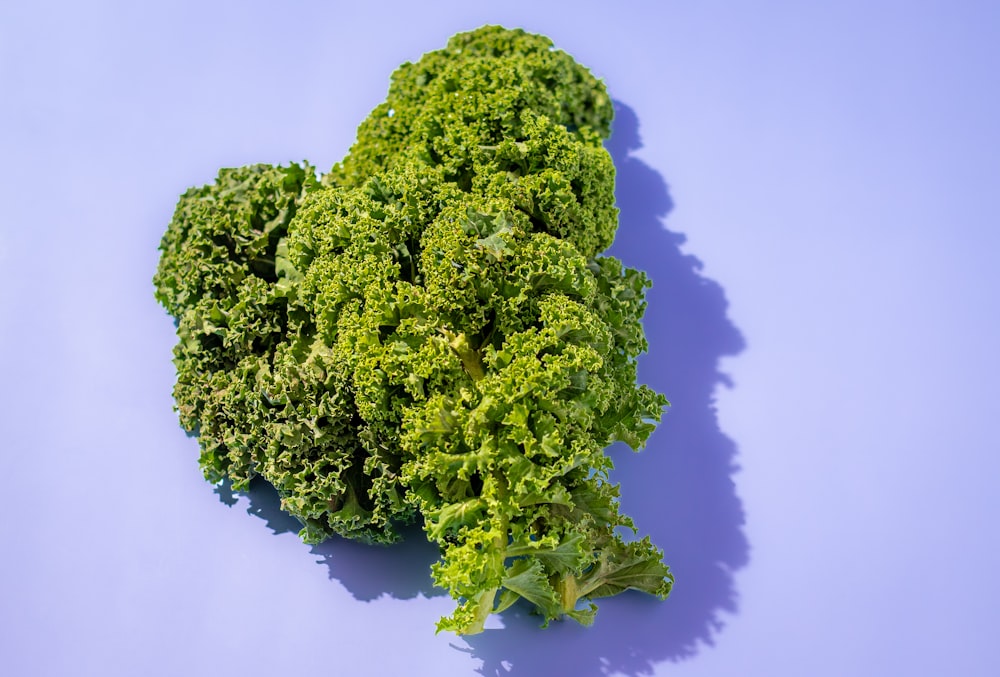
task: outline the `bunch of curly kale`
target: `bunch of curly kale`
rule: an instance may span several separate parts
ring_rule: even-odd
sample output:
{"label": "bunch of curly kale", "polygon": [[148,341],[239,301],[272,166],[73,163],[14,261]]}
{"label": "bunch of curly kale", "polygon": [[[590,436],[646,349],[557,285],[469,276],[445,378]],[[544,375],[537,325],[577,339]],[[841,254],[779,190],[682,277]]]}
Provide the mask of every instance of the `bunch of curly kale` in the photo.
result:
{"label": "bunch of curly kale", "polygon": [[238,490],[260,475],[278,489],[283,508],[303,522],[302,538],[315,543],[334,534],[376,542],[393,542],[397,527],[420,518],[443,554],[432,575],[460,604],[438,627],[465,634],[481,631],[486,618],[523,597],[548,621],[566,615],[589,624],[597,607],[587,600],[633,588],[666,597],[674,580],[649,539],[625,542],[615,529],[632,523],[619,512],[605,447],[617,439],[639,449],[663,414],[664,397],[636,383],[636,356],[647,347],[640,324],[647,277],[600,253],[611,243],[617,224],[613,164],[601,141],[609,135],[613,107],[602,83],[544,37],[494,26],[454,36],[445,47],[395,71],[387,99],[362,123],[350,154],[319,181],[310,165],[256,166],[222,170],[214,184],[185,192],[162,241],[155,295],[177,322],[175,397],[182,427],[198,434],[203,472],[214,483],[227,477]]}

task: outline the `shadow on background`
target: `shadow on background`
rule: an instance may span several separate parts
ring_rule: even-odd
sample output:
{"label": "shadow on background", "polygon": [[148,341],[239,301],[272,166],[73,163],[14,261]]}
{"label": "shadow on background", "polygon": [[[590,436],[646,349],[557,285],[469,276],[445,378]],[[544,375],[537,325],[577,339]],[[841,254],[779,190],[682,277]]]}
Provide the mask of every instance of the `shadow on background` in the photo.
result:
{"label": "shadow on background", "polygon": [[[481,661],[480,674],[524,677],[560,675],[583,677],[621,673],[633,675],[652,674],[655,664],[691,658],[704,645],[711,646],[723,625],[723,614],[738,610],[733,573],[748,562],[749,547],[743,531],[744,513],[734,485],[736,446],[718,427],[714,403],[715,388],[730,382],[719,369],[720,358],[742,352],[744,339],[727,317],[727,301],[720,285],[702,276],[700,260],[681,251],[686,236],[666,230],[662,222],[673,206],[664,178],[632,154],[641,147],[637,118],[633,110],[617,101],[614,131],[607,145],[617,168],[616,198],[621,212],[617,238],[609,253],[648,273],[655,286],[647,293],[648,309],[643,322],[651,350],[639,360],[639,378],[667,396],[673,404],[643,453],[635,454],[621,444],[609,450],[617,466],[611,477],[622,485],[622,508],[661,549],[677,580],[673,592],[665,603],[632,591],[598,602],[601,608],[593,628],[583,628],[571,621],[554,623],[545,631],[525,606],[516,605],[501,615],[504,628],[464,638],[470,648],[461,649]],[[417,526],[411,527],[402,543],[386,547],[374,547],[336,537],[311,549],[328,566],[330,578],[340,581],[356,599],[369,601],[386,594],[399,599],[446,594],[432,585],[429,570],[439,553]],[[299,532],[300,524],[281,510],[276,490],[261,479],[250,486],[248,512],[262,518],[274,533]],[[223,485],[216,490],[224,504],[235,505],[237,498]]]}
{"label": "shadow on background", "polygon": [[[430,574],[430,566],[439,559],[439,552],[436,546],[428,542],[420,525],[416,524],[401,529],[403,541],[389,546],[369,545],[336,536],[310,548],[312,554],[319,556],[328,569],[330,579],[339,581],[354,598],[363,601],[372,601],[384,595],[397,599],[411,599],[419,594],[428,597],[447,594],[445,590],[434,586]],[[245,496],[249,502],[248,513],[265,521],[267,527],[276,534],[300,532],[301,525],[296,519],[281,509],[278,493],[268,482],[258,477],[251,481],[249,491],[234,494],[226,482],[215,489],[222,503],[233,507],[238,501],[238,496]]]}
{"label": "shadow on background", "polygon": [[714,402],[715,389],[730,382],[719,370],[720,357],[741,353],[745,346],[742,336],[727,317],[727,302],[722,287],[701,275],[701,261],[681,251],[686,236],[667,230],[662,222],[673,206],[664,178],[632,154],[641,147],[636,113],[617,101],[613,134],[607,145],[617,168],[616,198],[621,211],[618,237],[609,251],[628,266],[646,271],[652,280],[644,326],[651,350],[639,360],[639,378],[667,396],[673,404],[644,451],[636,455],[622,445],[609,450],[617,466],[611,477],[622,484],[622,510],[633,517],[641,534],[649,534],[676,576],[674,591],[665,603],[633,591],[598,602],[600,608],[593,628],[581,628],[570,620],[538,631],[538,619],[516,607],[502,616],[506,629],[467,638],[472,655],[482,660],[481,674],[493,676],[651,674],[657,663],[691,658],[701,646],[712,644],[723,623],[723,613],[738,610],[732,572],[746,565],[750,550],[743,531],[744,513],[734,485],[736,446],[718,427]]}

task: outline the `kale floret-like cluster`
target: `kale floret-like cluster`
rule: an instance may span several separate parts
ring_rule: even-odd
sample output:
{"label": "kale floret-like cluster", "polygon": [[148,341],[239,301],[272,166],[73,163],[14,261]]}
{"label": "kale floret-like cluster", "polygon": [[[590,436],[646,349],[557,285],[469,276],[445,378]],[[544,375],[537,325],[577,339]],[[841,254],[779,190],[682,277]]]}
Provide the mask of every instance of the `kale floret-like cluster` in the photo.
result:
{"label": "kale floret-like cluster", "polygon": [[315,543],[335,534],[375,542],[392,542],[400,525],[419,519],[443,554],[432,575],[458,601],[458,608],[437,627],[461,633],[481,632],[486,617],[524,598],[547,620],[568,616],[589,624],[597,607],[588,601],[632,588],[666,597],[674,580],[649,539],[625,541],[617,529],[634,525],[619,512],[605,447],[618,440],[640,449],[668,404],[663,396],[636,384],[636,357],[647,348],[641,326],[647,277],[600,253],[611,243],[617,225],[613,163],[601,143],[609,134],[613,107],[602,83],[544,37],[493,26],[454,36],[445,47],[395,71],[387,98],[361,125],[349,155],[320,179],[309,164],[223,169],[213,184],[184,193],[162,242],[155,295],[177,322],[175,397],[182,427],[198,434],[201,466],[208,481],[229,480],[240,490],[258,475],[277,487],[283,508],[303,522],[302,538]]}

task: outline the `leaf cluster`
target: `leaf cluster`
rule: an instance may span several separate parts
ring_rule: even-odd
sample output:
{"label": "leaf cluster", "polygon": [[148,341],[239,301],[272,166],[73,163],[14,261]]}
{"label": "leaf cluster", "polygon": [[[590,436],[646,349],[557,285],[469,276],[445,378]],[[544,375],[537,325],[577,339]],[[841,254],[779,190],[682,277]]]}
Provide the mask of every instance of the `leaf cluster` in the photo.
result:
{"label": "leaf cluster", "polygon": [[635,529],[618,508],[618,488],[607,479],[612,463],[603,450],[617,439],[640,449],[662,414],[666,398],[636,383],[636,356],[647,348],[641,326],[647,277],[600,253],[611,243],[616,226],[614,167],[601,142],[609,133],[613,108],[602,83],[546,38],[496,26],[453,36],[447,46],[395,71],[387,98],[361,125],[349,155],[319,179],[309,164],[222,169],[215,183],[184,193],[162,242],[155,295],[177,322],[175,398],[182,426],[198,435],[201,467],[209,481],[231,480],[237,490],[259,475],[278,488],[283,508],[303,522],[302,538],[315,543],[335,534],[375,542],[393,542],[401,525],[419,519],[443,555],[431,573],[456,600],[458,608],[438,628],[475,634],[488,616],[523,598],[548,621],[566,616],[589,624],[597,607],[589,600],[634,588],[665,598],[674,580],[649,539],[625,541],[619,527]]}

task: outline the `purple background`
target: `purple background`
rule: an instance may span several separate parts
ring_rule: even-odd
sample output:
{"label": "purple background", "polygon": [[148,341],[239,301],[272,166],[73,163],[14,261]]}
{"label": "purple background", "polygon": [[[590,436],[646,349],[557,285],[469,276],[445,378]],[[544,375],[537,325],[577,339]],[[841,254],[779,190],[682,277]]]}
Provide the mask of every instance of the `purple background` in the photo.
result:
{"label": "purple background", "polygon": [[[997,675],[996,634],[1000,621],[999,491],[1000,337],[1000,126],[1000,5],[988,2],[696,2],[533,2],[337,3],[333,2],[5,3],[0,10],[0,343],[0,455],[5,513],[0,523],[0,672],[7,675],[516,675],[963,675]],[[348,150],[357,124],[383,97],[393,68],[484,22],[545,33],[606,81],[620,111],[609,147],[617,162],[622,226],[612,251],[654,278],[646,324],[651,346],[639,376],[668,394],[675,406],[642,455],[615,449],[624,507],[664,550],[679,579],[666,604],[629,593],[604,602],[593,629],[562,623],[543,631],[515,608],[477,637],[434,636],[434,621],[452,607],[426,573],[435,553],[419,536],[386,550],[336,540],[311,549],[299,541],[265,489],[230,497],[201,480],[195,442],[182,434],[171,408],[173,326],[151,297],[157,245],[182,190],[211,180],[220,166],[307,159],[325,170]]]}

